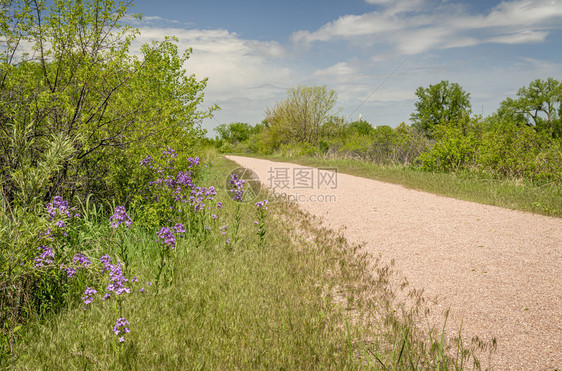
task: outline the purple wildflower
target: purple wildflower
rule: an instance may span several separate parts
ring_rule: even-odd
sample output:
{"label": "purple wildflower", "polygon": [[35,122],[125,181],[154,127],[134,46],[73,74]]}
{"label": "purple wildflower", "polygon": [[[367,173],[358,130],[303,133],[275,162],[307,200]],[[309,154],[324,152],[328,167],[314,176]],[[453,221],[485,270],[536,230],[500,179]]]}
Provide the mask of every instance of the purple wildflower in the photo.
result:
{"label": "purple wildflower", "polygon": [[85,290],[84,295],[82,298],[82,299],[84,303],[85,304],[84,309],[87,309],[88,305],[93,302],[94,298],[93,297],[97,292],[95,289],[88,287]]}
{"label": "purple wildflower", "polygon": [[113,331],[117,337],[118,336],[119,342],[124,342],[124,336],[119,336],[121,334],[126,334],[130,332],[130,330],[127,326],[131,325],[130,324],[127,320],[126,318],[122,317],[123,318],[118,318],[116,322],[115,323],[113,330]]}
{"label": "purple wildflower", "polygon": [[128,215],[126,211],[124,206],[116,206],[114,214],[109,218],[112,222],[110,226],[113,228],[117,228],[121,223],[125,223],[126,227],[130,228],[132,221],[130,217]]}
{"label": "purple wildflower", "polygon": [[70,217],[70,212],[68,202],[64,200],[61,196],[54,196],[52,202],[46,205],[47,210],[49,215],[49,221],[53,220],[57,215],[61,215],[65,217]]}
{"label": "purple wildflower", "polygon": [[[66,271],[67,275],[69,278],[75,276],[77,272],[76,268],[72,267],[67,267],[63,269]],[[62,266],[61,268],[63,268]]]}
{"label": "purple wildflower", "polygon": [[188,159],[189,164],[189,168],[192,168],[200,164],[200,160],[199,157],[191,158],[190,156]]}
{"label": "purple wildflower", "polygon": [[168,157],[172,158],[176,158],[177,157],[177,153],[176,155],[175,150],[169,147],[167,149],[162,152],[162,158]]}
{"label": "purple wildflower", "polygon": [[218,219],[218,216],[214,214],[213,215],[212,213],[211,218],[214,220]]}
{"label": "purple wildflower", "polygon": [[107,271],[109,272],[109,283],[106,288],[107,292],[102,299],[105,300],[109,298],[113,291],[116,295],[120,295],[123,293],[130,293],[130,289],[125,286],[125,283],[129,280],[124,277],[121,267],[119,263],[115,264],[111,264],[111,258],[107,255],[103,255],[100,259],[104,264],[104,272]]}
{"label": "purple wildflower", "polygon": [[232,189],[229,190],[235,195],[231,198],[235,201],[240,201],[240,203],[243,199],[243,194],[244,190],[243,189],[245,182],[243,179],[239,179],[238,175],[234,173],[229,181],[229,183],[233,185]]}
{"label": "purple wildflower", "polygon": [[144,159],[142,161],[141,159],[140,166],[148,166],[152,167],[152,165],[154,162],[153,156],[149,155]]}
{"label": "purple wildflower", "polygon": [[176,240],[174,235],[171,230],[167,227],[162,227],[160,231],[158,232],[157,233],[160,239],[162,239],[164,244],[169,246],[168,247],[174,250]]}
{"label": "purple wildflower", "polygon": [[44,265],[53,263],[53,260],[55,256],[53,251],[51,247],[48,245],[42,245],[38,247],[38,251],[42,251],[40,255],[34,258],[35,266],[35,268],[38,268],[44,266]]}
{"label": "purple wildflower", "polygon": [[112,260],[110,256],[106,254],[101,257],[100,260],[104,265],[104,271],[109,271],[112,265],[112,263],[111,265]]}
{"label": "purple wildflower", "polygon": [[223,205],[222,202],[218,202],[217,204],[217,208],[220,209],[224,206]]}
{"label": "purple wildflower", "polygon": [[267,206],[266,205],[268,204],[268,200],[263,200],[265,201],[262,201],[255,203],[255,205],[258,209],[263,208],[265,210],[267,210]]}
{"label": "purple wildflower", "polygon": [[55,226],[61,228],[66,228],[65,222],[63,220],[59,220],[55,222]]}
{"label": "purple wildflower", "polygon": [[87,257],[79,253],[77,253],[73,258],[72,262],[77,263],[85,267],[89,266],[91,263]]}
{"label": "purple wildflower", "polygon": [[184,225],[180,223],[176,223],[176,225],[174,227],[176,233],[180,233],[182,234],[186,233],[186,231]]}

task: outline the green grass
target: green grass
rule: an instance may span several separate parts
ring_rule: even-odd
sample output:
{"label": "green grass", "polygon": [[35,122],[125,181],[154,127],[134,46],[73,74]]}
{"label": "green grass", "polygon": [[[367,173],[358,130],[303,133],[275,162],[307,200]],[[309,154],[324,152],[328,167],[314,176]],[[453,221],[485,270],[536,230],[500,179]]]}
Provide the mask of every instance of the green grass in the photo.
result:
{"label": "green grass", "polygon": [[[255,206],[250,203],[240,204],[240,214],[222,187],[229,171],[238,166],[218,157],[214,166],[203,172],[201,186],[215,185],[218,189],[218,197],[224,204],[213,233],[202,239],[200,234],[194,234],[179,241],[168,263],[169,270],[158,293],[152,288],[150,293],[127,295],[117,309],[115,301],[102,302],[98,297],[85,312],[79,302],[73,302],[64,311],[32,321],[19,336],[12,358],[3,364],[14,369],[312,369],[434,369],[438,364],[441,369],[458,369],[461,362],[470,366],[478,362],[474,357],[475,351],[487,351],[486,346],[459,348],[457,359],[446,356],[457,352],[457,346],[441,338],[439,330],[425,328],[423,299],[410,308],[394,301],[397,294],[408,289],[390,266],[367,267],[366,257],[356,254],[358,246],[350,246],[344,238],[318,226],[318,222],[293,206],[279,203],[269,205],[266,218],[266,234],[262,247],[255,226]],[[126,241],[131,258],[130,270],[140,279],[136,289],[153,278],[158,264],[158,244],[154,243],[155,234],[132,229]],[[117,311],[128,319],[131,331],[120,346],[111,331]],[[232,229],[224,236],[217,231],[220,225],[232,226],[237,218],[241,218],[237,244],[226,244]],[[105,238],[92,223],[92,237],[102,248]],[[104,287],[100,284],[97,288],[100,293]]]}
{"label": "green grass", "polygon": [[244,154],[239,155],[244,156],[263,158],[274,161],[292,162],[307,166],[322,167],[336,167],[339,172],[401,185],[409,188],[474,202],[540,214],[549,216],[562,217],[562,185],[558,184],[535,185],[522,179],[497,179],[487,176],[470,172],[436,173],[422,171],[411,167],[395,165],[379,165],[365,161],[353,159],[331,159],[312,157],[259,156]]}

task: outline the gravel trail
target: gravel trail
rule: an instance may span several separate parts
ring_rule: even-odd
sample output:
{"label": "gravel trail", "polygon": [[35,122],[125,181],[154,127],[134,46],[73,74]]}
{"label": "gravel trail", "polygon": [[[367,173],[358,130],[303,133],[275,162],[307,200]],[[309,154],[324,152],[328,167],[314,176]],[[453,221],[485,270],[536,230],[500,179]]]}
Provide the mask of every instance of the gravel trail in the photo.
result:
{"label": "gravel trail", "polygon": [[[398,270],[406,277],[412,287],[424,290],[426,297],[438,299],[431,311],[442,313],[447,307],[451,310],[448,322],[453,328],[458,328],[462,319],[464,339],[477,335],[485,341],[495,336],[499,346],[491,361],[494,370],[547,370],[562,369],[562,219],[543,216],[439,196],[395,185],[339,173],[336,184],[325,174],[299,165],[235,156],[225,156],[241,165],[256,172],[262,182],[277,193],[286,193],[304,210],[323,218],[323,224],[337,231],[341,231],[350,242],[365,243],[365,249],[373,256],[380,256],[387,262],[394,258]],[[307,184],[307,174],[313,174],[314,184]]]}

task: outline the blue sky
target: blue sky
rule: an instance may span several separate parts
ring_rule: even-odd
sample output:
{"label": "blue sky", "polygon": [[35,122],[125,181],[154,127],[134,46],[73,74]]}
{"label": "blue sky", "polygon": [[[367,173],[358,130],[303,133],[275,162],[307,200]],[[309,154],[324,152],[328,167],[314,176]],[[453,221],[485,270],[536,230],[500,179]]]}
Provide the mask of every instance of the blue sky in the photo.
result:
{"label": "blue sky", "polygon": [[218,104],[222,109],[202,124],[212,137],[216,134],[213,130],[219,123],[239,122],[258,123],[264,118],[266,109],[285,96],[288,88],[299,85],[326,85],[338,93],[337,113],[354,121],[360,114],[374,125],[396,126],[404,120],[407,124],[414,107],[416,88],[446,80],[459,83],[470,94],[474,113],[488,115],[496,110],[500,102],[534,79],[552,77],[562,81],[562,0],[457,1],[453,0],[294,0],[275,1],[257,0],[220,1],[206,0],[170,1],[136,0],[133,12],[144,14],[142,21],[132,23],[142,31],[138,41],[161,40],[167,35],[176,35],[182,48],[193,47],[193,54],[184,67],[199,78],[209,77],[204,105]]}

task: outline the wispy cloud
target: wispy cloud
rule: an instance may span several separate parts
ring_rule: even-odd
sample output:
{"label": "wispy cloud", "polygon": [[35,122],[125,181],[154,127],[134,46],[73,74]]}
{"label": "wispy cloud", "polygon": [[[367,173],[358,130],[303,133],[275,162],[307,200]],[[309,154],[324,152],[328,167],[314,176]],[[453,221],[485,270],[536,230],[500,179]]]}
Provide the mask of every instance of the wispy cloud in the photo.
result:
{"label": "wispy cloud", "polygon": [[528,43],[543,42],[546,38],[549,32],[541,31],[525,31],[512,34],[498,36],[487,39],[485,41],[493,43],[510,44],[524,44]]}
{"label": "wispy cloud", "polygon": [[168,28],[140,27],[141,34],[136,42],[142,43],[154,40],[161,40],[167,35],[174,35],[178,40],[180,45],[192,48],[192,56],[185,67],[189,72],[194,73],[199,79],[209,77],[208,90],[217,99],[226,99],[234,89],[249,89],[266,84],[271,84],[287,80],[291,72],[288,68],[276,65],[274,59],[282,58],[285,53],[284,47],[277,42],[240,39],[237,34],[222,29],[212,30],[190,30],[179,28]]}
{"label": "wispy cloud", "polygon": [[381,10],[359,15],[346,15],[326,24],[316,31],[300,30],[291,35],[293,42],[307,44],[315,42],[326,42],[341,39],[353,41],[358,40],[366,43],[385,44],[402,53],[421,53],[429,50],[471,46],[490,42],[507,44],[541,42],[548,36],[550,29],[562,29],[562,2],[549,0],[526,0],[504,1],[484,15],[470,13],[463,4],[444,2],[437,5],[435,1],[419,0],[400,0],[396,1],[376,0],[367,0],[369,3],[380,6]]}

